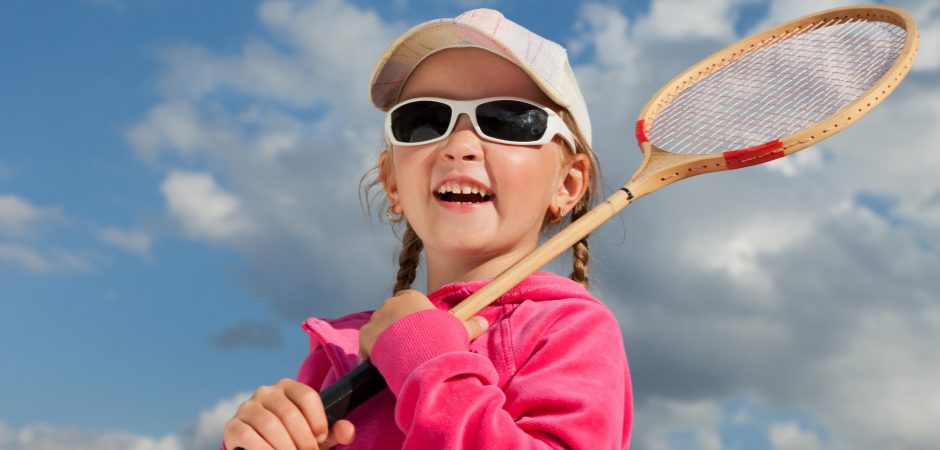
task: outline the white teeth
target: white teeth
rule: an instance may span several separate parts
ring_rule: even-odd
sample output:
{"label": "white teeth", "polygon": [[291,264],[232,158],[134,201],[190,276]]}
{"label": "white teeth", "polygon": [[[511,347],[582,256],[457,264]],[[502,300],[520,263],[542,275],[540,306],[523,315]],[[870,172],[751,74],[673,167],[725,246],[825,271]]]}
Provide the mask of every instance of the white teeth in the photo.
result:
{"label": "white teeth", "polygon": [[462,186],[458,184],[453,185],[447,184],[439,187],[436,193],[443,194],[449,193],[462,194],[477,194],[483,197],[490,195],[484,188],[469,184]]}

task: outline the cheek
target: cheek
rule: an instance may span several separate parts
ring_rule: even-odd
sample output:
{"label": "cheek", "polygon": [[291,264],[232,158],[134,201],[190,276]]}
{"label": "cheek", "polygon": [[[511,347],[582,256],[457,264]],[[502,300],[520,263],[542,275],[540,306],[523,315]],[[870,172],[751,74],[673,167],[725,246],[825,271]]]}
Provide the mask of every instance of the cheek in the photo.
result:
{"label": "cheek", "polygon": [[548,205],[554,194],[558,168],[558,161],[554,148],[548,147],[535,150],[526,148],[511,152],[505,152],[498,165],[494,165],[502,176],[498,176],[502,190],[511,193],[514,207],[522,207],[528,210],[535,210],[539,216]]}
{"label": "cheek", "polygon": [[395,172],[398,191],[400,199],[403,205],[409,204],[418,195],[426,192],[428,184],[429,170],[425,165],[427,156],[417,148],[412,147],[402,150],[396,149],[394,163],[395,161]]}

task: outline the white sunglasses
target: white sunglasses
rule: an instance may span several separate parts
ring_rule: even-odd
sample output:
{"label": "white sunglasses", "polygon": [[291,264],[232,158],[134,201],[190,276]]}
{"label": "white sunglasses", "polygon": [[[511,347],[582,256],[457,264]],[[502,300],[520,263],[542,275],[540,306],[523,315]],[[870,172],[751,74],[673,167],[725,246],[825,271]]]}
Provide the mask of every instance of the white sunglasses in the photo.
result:
{"label": "white sunglasses", "polygon": [[576,149],[571,132],[560,117],[550,108],[525,99],[510,97],[498,97],[461,101],[439,98],[423,97],[408,100],[390,108],[385,121],[385,133],[391,144],[402,146],[422,145],[442,140],[451,133],[460,114],[467,113],[477,133],[488,140],[498,143],[516,145],[543,145],[551,141],[559,133],[568,143],[572,149]]}

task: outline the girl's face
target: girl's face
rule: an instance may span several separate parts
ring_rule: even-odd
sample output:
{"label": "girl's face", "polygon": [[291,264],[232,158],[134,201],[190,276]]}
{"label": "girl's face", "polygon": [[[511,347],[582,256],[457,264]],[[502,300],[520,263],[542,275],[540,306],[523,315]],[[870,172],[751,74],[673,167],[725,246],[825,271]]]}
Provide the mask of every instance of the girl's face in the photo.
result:
{"label": "girl's face", "polygon": [[[423,242],[429,261],[444,257],[475,260],[526,254],[536,246],[541,227],[550,211],[563,207],[568,212],[583,194],[587,174],[585,158],[565,158],[559,138],[543,146],[523,146],[494,143],[477,135],[465,113],[459,117],[452,133],[443,140],[426,145],[393,147],[394,173],[384,182],[392,205],[397,203]],[[557,110],[557,106],[522,69],[503,58],[481,48],[447,49],[429,56],[412,72],[401,93],[400,101],[418,97],[437,97],[456,100],[467,100],[503,96],[524,98]],[[439,189],[458,186],[489,192],[488,202],[478,195],[470,197],[477,202],[463,203],[445,201]]]}

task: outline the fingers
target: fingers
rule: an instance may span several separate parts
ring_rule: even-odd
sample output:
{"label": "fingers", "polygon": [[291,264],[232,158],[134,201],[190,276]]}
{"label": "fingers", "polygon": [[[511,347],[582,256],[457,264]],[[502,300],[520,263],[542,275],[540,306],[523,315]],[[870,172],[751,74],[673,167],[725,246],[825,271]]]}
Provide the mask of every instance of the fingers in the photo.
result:
{"label": "fingers", "polygon": [[[315,408],[319,403],[319,398],[314,402],[304,393],[313,389],[295,381],[284,379],[272,386],[259,388],[258,392],[268,391],[259,396],[265,410],[273,414],[274,418],[289,435],[289,439],[293,444],[295,449],[304,450],[317,448],[317,443],[312,430],[311,422],[315,422],[316,416],[309,420],[299,403],[304,402],[307,409],[315,416]],[[268,440],[279,450],[282,444]],[[323,419],[324,424],[320,427],[325,431],[325,417]],[[291,447],[284,446],[284,450],[291,450]],[[277,439],[284,440],[281,436],[277,434]],[[262,434],[266,439],[269,437],[263,433]]]}
{"label": "fingers", "polygon": [[[279,417],[269,409],[271,401],[266,398],[262,397],[259,399],[253,398],[242,404],[236,415],[236,420],[240,420],[253,430],[255,435],[259,436],[267,445],[258,449],[294,450],[298,450],[288,429]],[[238,430],[242,439],[256,441],[248,430]],[[255,393],[267,393],[271,386],[264,386]],[[254,446],[246,443],[240,446],[254,450]]]}
{"label": "fingers", "polygon": [[329,449],[338,444],[347,445],[351,444],[355,440],[356,434],[354,425],[350,422],[346,420],[338,420],[333,426],[326,440],[320,445],[319,449]]}
{"label": "fingers", "polygon": [[463,322],[468,332],[470,342],[474,340],[479,336],[488,329],[489,325],[488,321],[484,318],[480,316],[474,316],[468,320]]}
{"label": "fingers", "polygon": [[226,424],[224,438],[227,448],[240,447],[253,450],[312,450],[318,448],[318,443],[326,440],[328,433],[326,416],[319,395],[310,387],[293,380],[284,379],[271,386],[261,386],[251,398],[240,406],[235,417]]}
{"label": "fingers", "polygon": [[317,442],[323,442],[327,437],[329,431],[327,421],[321,399],[318,393],[307,385],[291,380],[282,380],[285,384],[285,395],[292,403],[298,407],[306,423],[304,429],[309,431]]}
{"label": "fingers", "polygon": [[275,450],[265,439],[261,437],[255,429],[236,417],[227,422],[224,428],[224,441],[226,449],[237,448],[259,450]]}

